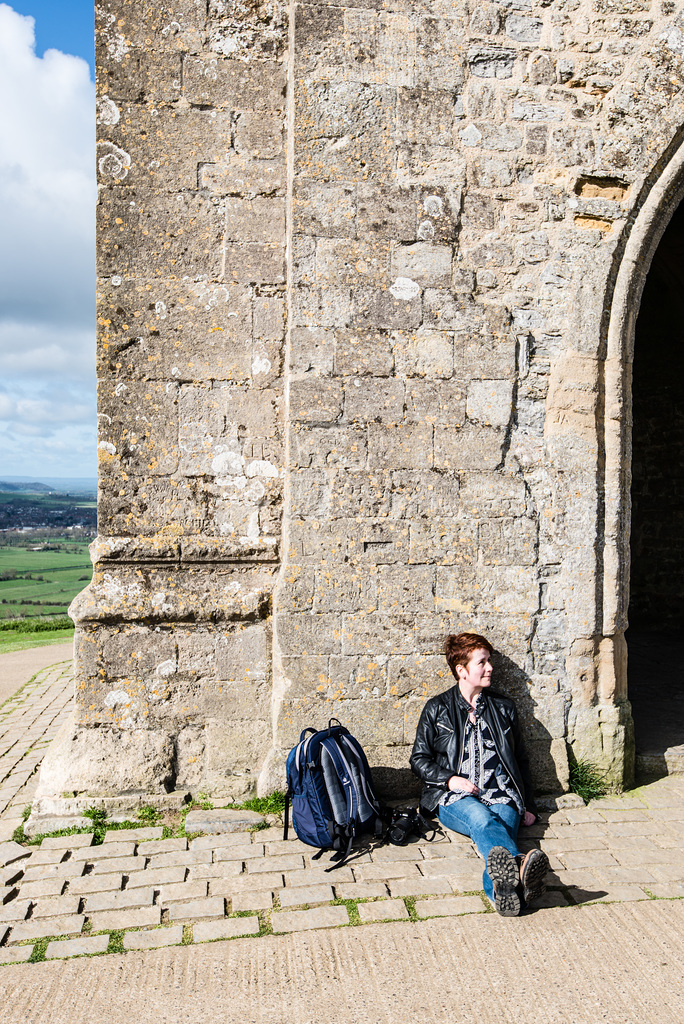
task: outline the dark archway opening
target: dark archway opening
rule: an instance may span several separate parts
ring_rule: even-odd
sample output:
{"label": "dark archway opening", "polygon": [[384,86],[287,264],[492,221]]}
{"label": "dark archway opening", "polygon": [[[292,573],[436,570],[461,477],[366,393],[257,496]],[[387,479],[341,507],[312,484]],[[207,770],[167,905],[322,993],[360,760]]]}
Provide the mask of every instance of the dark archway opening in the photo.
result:
{"label": "dark archway opening", "polygon": [[628,643],[629,655],[629,692],[634,718],[638,773],[645,777],[684,770],[684,203],[677,209],[656,251],[645,286],[636,327],[633,384],[631,567]]}

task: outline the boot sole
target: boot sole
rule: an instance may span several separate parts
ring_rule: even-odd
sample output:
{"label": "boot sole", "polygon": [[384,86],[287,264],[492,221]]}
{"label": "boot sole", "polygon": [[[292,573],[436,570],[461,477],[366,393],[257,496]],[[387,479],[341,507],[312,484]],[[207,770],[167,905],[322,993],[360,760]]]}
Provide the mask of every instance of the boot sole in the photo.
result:
{"label": "boot sole", "polygon": [[513,917],[520,915],[521,903],[517,888],[519,881],[519,873],[515,859],[511,853],[503,847],[495,847],[490,851],[487,861],[487,871],[494,885],[495,903],[496,912],[505,917]]}
{"label": "boot sole", "polygon": [[542,850],[531,850],[524,858],[520,871],[520,879],[523,886],[523,897],[526,905],[540,899],[546,890],[546,886],[544,880],[549,868],[548,856]]}

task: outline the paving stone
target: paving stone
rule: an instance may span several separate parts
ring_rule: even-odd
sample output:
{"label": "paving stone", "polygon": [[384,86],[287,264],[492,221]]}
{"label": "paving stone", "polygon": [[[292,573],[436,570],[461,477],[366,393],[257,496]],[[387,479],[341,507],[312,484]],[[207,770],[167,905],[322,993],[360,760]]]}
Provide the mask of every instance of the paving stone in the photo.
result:
{"label": "paving stone", "polygon": [[353,882],[354,878],[352,869],[347,867],[340,867],[328,872],[322,868],[308,868],[304,871],[285,872],[286,886],[293,886],[316,884],[334,884],[338,882]]}
{"label": "paving stone", "polygon": [[446,844],[436,847],[418,847],[422,852],[424,860],[432,861],[437,860],[459,860],[465,862],[469,860],[478,859],[478,854],[469,846],[458,846],[455,844]]}
{"label": "paving stone", "polygon": [[475,896],[455,896],[443,899],[427,900],[418,900],[415,904],[417,915],[422,918],[448,916],[454,916],[465,914],[483,913],[486,909],[481,899]]}
{"label": "paving stone", "polygon": [[32,919],[78,914],[80,910],[81,896],[77,894],[70,893],[65,895],[41,898],[36,904],[32,912]]}
{"label": "paving stone", "polygon": [[365,923],[376,921],[397,920],[404,920],[410,918],[403,900],[399,899],[392,899],[362,904],[359,904],[357,908],[361,921]]}
{"label": "paving stone", "polygon": [[51,878],[27,882],[23,878],[20,887],[20,896],[34,899],[46,896],[61,895],[67,880],[60,878],[53,877]]}
{"label": "paving stone", "polygon": [[85,912],[89,916],[95,912],[150,906],[154,903],[154,889],[150,887],[140,887],[129,890],[91,893],[87,897]]}
{"label": "paving stone", "polygon": [[211,850],[234,846],[246,845],[251,839],[251,833],[237,832],[235,833],[227,833],[219,835],[208,835],[198,837],[190,841],[189,846],[191,850]]}
{"label": "paving stone", "polygon": [[23,877],[23,868],[20,861],[16,863],[0,869],[0,887],[12,886]]}
{"label": "paving stone", "polygon": [[136,843],[132,841],[128,842],[112,842],[108,844],[104,844],[87,849],[75,850],[72,855],[72,859],[77,861],[84,860],[90,863],[100,862],[105,860],[121,858],[134,856],[136,847]]}
{"label": "paving stone", "polygon": [[235,912],[259,910],[270,910],[273,905],[273,892],[270,890],[266,891],[256,890],[240,893],[236,893],[232,898],[232,911]]}
{"label": "paving stone", "polygon": [[421,863],[420,869],[423,874],[430,877],[440,875],[440,876],[461,875],[468,874],[474,877],[481,876],[483,868],[482,861],[478,858],[460,859],[445,858]]}
{"label": "paving stone", "polygon": [[656,864],[648,867],[650,870],[657,882],[675,882],[684,880],[684,863],[676,865]]}
{"label": "paving stone", "polygon": [[386,897],[388,894],[387,886],[382,882],[363,882],[334,884],[334,888],[337,898],[344,899],[360,899],[367,898]]}
{"label": "paving stone", "polygon": [[419,848],[415,845],[411,844],[405,847],[395,846],[378,847],[372,851],[372,863],[380,863],[401,861],[412,862],[419,862],[423,859]]}
{"label": "paving stone", "polygon": [[31,945],[16,947],[6,947],[0,948],[0,964],[9,964],[26,962],[33,953],[34,946]]}
{"label": "paving stone", "polygon": [[334,899],[334,893],[331,885],[322,885],[301,886],[281,889],[278,894],[280,898],[280,903],[283,908],[302,904],[306,904],[328,902]]}
{"label": "paving stone", "polygon": [[117,873],[121,872],[127,874],[142,870],[144,866],[144,858],[140,857],[131,856],[127,857],[118,857],[95,862],[93,868],[93,874]]}
{"label": "paving stone", "polygon": [[45,955],[46,959],[64,958],[87,954],[102,953],[106,952],[109,944],[109,935],[103,935],[84,938],[49,942]]}
{"label": "paving stone", "polygon": [[137,842],[148,840],[157,840],[162,838],[163,834],[163,829],[160,825],[159,827],[146,827],[108,831],[105,835],[103,845],[130,840]]}
{"label": "paving stone", "polygon": [[216,896],[182,903],[174,903],[169,905],[169,917],[171,921],[187,922],[205,918],[223,918],[225,911],[224,898]]}
{"label": "paving stone", "polygon": [[658,898],[680,898],[684,897],[684,883],[675,883],[655,883],[646,887],[651,894]]}
{"label": "paving stone", "polygon": [[576,903],[595,902],[630,902],[640,900],[644,900],[649,898],[640,886],[632,885],[612,885],[605,887],[608,891],[598,896],[592,896],[590,891],[579,889],[570,889],[569,892]]}
{"label": "paving stone", "polygon": [[282,873],[262,873],[251,875],[242,875],[232,878],[210,879],[210,890],[212,895],[231,896],[235,893],[270,889],[274,890],[284,886]]}
{"label": "paving stone", "polygon": [[30,900],[21,898],[17,898],[1,906],[0,907],[0,922],[4,923],[11,922],[19,922],[25,919],[31,904]]}
{"label": "paving stone", "polygon": [[562,892],[553,890],[547,890],[540,898],[534,901],[533,910],[542,909],[548,909],[556,907],[565,907],[570,905],[570,901]]}
{"label": "paving stone", "polygon": [[166,885],[181,883],[185,880],[186,868],[182,866],[159,868],[149,868],[132,872],[127,877],[126,890],[150,886],[157,888]]}
{"label": "paving stone", "polygon": [[592,837],[594,838],[578,839],[567,838],[563,839],[541,839],[540,844],[542,849],[549,854],[557,855],[572,852],[580,852],[590,850],[607,850],[609,840],[605,837]]}
{"label": "paving stone", "polygon": [[144,842],[138,849],[138,855],[152,856],[158,854],[180,851],[186,851],[188,848],[188,841],[184,838],[170,838],[148,841]]}
{"label": "paving stone", "polygon": [[[268,848],[268,855],[288,855],[296,853],[311,853],[312,849],[311,847],[297,839],[284,841],[281,839],[272,841],[267,844]],[[262,833],[258,833],[259,838],[258,841],[262,845]]]}
{"label": "paving stone", "polygon": [[161,887],[159,900],[159,904],[163,907],[167,906],[169,902],[174,902],[191,899],[192,900],[201,899],[207,896],[208,888],[208,882],[205,880],[191,881]]}
{"label": "paving stone", "polygon": [[[186,851],[175,851],[154,855],[150,858],[149,868],[157,868],[170,867],[182,865],[188,867],[193,864],[208,863],[212,862],[212,850],[188,850]],[[144,843],[141,847],[141,855],[144,851]]]}
{"label": "paving stone", "polygon": [[607,885],[624,884],[641,884],[655,881],[655,876],[647,863],[642,867],[622,867],[624,866],[602,868],[595,870],[596,877],[603,883]]}
{"label": "paving stone", "polygon": [[603,813],[604,810],[621,810],[634,809],[641,810],[645,809],[646,805],[643,801],[635,797],[614,796],[616,797],[607,796],[590,802],[588,809],[599,811]]}
{"label": "paving stone", "polygon": [[92,846],[94,839],[94,833],[79,834],[64,836],[46,837],[41,841],[40,849],[61,850],[73,850]]}
{"label": "paving stone", "polygon": [[91,874],[93,873],[69,881],[68,894],[78,894],[83,895],[93,893],[121,890],[123,877],[121,873],[103,874]]}
{"label": "paving stone", "polygon": [[447,879],[438,877],[428,878],[418,876],[414,878],[407,878],[392,880],[389,883],[390,894],[394,897],[448,894],[454,893],[452,887]]}
{"label": "paving stone", "polygon": [[247,869],[250,874],[270,872],[276,872],[293,871],[304,868],[304,859],[300,854],[288,856],[266,857],[259,859],[255,859],[247,861]]}
{"label": "paving stone", "polygon": [[242,936],[259,934],[259,918],[255,917],[246,917],[228,918],[223,920],[200,922],[193,926],[193,938],[195,943],[218,939],[227,939]]}
{"label": "paving stone", "polygon": [[24,940],[35,939],[48,936],[73,934],[81,932],[86,918],[82,915],[69,915],[69,916],[40,919],[31,919],[13,927],[10,940],[13,944]]}
{"label": "paving stone", "polygon": [[242,861],[223,861],[215,864],[203,864],[191,866],[189,870],[189,880],[224,878],[239,876],[242,872]]}
{"label": "paving stone", "polygon": [[151,949],[180,944],[183,938],[183,925],[165,927],[148,931],[130,931],[125,933],[123,939],[124,949],[140,950],[145,949]]}
{"label": "paving stone", "polygon": [[582,851],[560,854],[559,858],[567,868],[577,868],[588,867],[590,868],[613,867],[617,866],[617,861],[608,850],[592,850],[588,851]]}
{"label": "paving stone", "polygon": [[23,882],[27,882],[53,878],[60,878],[65,879],[71,877],[78,877],[82,874],[85,867],[85,863],[75,863],[71,861],[49,865],[45,864],[27,868],[24,874]]}
{"label": "paving stone", "polygon": [[353,867],[354,877],[360,881],[372,881],[406,877],[422,877],[415,863],[405,862],[390,862],[381,864],[366,864]]}
{"label": "paving stone", "polygon": [[[283,826],[274,826],[267,829],[258,831],[259,842],[270,843],[277,841],[283,841]],[[296,836],[294,830],[290,827],[289,838],[287,841],[296,841]]]}
{"label": "paving stone", "polygon": [[606,831],[607,825],[601,825],[594,823],[586,823],[575,825],[555,825],[547,834],[547,839],[569,839],[573,840],[591,838],[602,838],[606,836]]}
{"label": "paving stone", "polygon": [[186,833],[201,832],[212,834],[231,832],[245,831],[251,826],[263,822],[263,816],[253,812],[242,810],[225,809],[205,811],[198,809],[189,812],[186,818],[185,827]]}
{"label": "paving stone", "polygon": [[0,863],[4,866],[14,863],[21,860],[26,860],[30,856],[31,851],[11,840],[7,842],[0,843]]}
{"label": "paving stone", "polygon": [[349,920],[347,910],[345,906],[336,905],[300,911],[291,911],[273,912],[271,916],[272,925],[274,933],[294,932],[319,928],[332,927],[349,924]]}
{"label": "paving stone", "polygon": [[649,815],[645,809],[629,809],[631,808],[607,809],[601,808],[600,811],[602,816],[606,822],[613,823],[644,821],[649,821]]}
{"label": "paving stone", "polygon": [[264,844],[249,844],[251,845],[232,846],[215,849],[213,855],[214,862],[220,862],[226,860],[247,860],[257,858],[264,858]]}
{"label": "paving stone", "polygon": [[65,859],[66,849],[43,849],[41,848],[34,851],[27,866],[32,869],[38,865],[54,865],[59,864]]}
{"label": "paving stone", "polygon": [[88,914],[93,931],[134,928],[159,925],[161,921],[161,906],[149,906],[147,907],[105,911]]}
{"label": "paving stone", "polygon": [[[337,855],[334,851],[324,851],[319,858],[312,850],[309,854],[304,855],[305,865],[307,870],[315,868],[324,869],[332,866],[335,871],[339,862],[335,859]],[[372,863],[370,852],[358,852],[352,854],[351,861],[354,866]]]}

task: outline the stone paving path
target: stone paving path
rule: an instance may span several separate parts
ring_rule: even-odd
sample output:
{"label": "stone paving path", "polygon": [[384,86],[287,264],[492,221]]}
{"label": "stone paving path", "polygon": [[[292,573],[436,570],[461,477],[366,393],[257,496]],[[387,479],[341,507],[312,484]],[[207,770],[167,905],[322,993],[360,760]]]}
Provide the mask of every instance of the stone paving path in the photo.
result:
{"label": "stone paving path", "polygon": [[70,660],[52,665],[37,672],[34,677],[0,707],[0,841],[9,839],[22,818],[23,808],[32,801],[37,781],[37,771],[47,748],[65,719],[73,701],[73,683],[72,664]]}
{"label": "stone paving path", "polygon": [[[470,841],[452,832],[434,842],[414,841],[405,848],[367,844],[344,866],[327,873],[329,855],[312,861],[313,851],[294,838],[283,841],[280,827],[257,831],[163,839],[161,827],[108,831],[103,844],[94,847],[92,834],[44,839],[39,848],[0,842],[3,899],[0,908],[0,964],[203,942],[208,940],[307,931],[313,929],[493,913],[481,889],[482,865]],[[546,814],[531,828],[522,831],[524,849],[539,844],[550,856],[549,890],[536,911],[596,902],[629,902],[684,898],[684,776],[669,776],[624,796],[612,797]],[[0,794],[5,809],[0,822],[15,828],[20,810],[30,801],[37,764],[68,710],[72,691],[70,663],[42,671],[0,709],[0,763],[4,766]]]}

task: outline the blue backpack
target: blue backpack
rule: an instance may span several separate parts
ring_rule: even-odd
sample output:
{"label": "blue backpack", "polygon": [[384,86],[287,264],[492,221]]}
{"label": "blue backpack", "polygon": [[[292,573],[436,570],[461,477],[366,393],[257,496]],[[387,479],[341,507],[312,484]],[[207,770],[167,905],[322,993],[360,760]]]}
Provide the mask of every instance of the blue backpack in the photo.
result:
{"label": "blue backpack", "polygon": [[329,871],[338,866],[348,857],[355,836],[369,833],[381,837],[383,830],[383,821],[379,802],[374,792],[370,770],[364,751],[356,739],[335,719],[331,719],[327,729],[319,731],[309,728],[301,732],[300,741],[289,753],[286,764],[287,786],[284,833],[283,838],[287,840],[291,805],[293,825],[299,839],[308,845],[319,848],[318,858],[327,849],[339,851]]}

